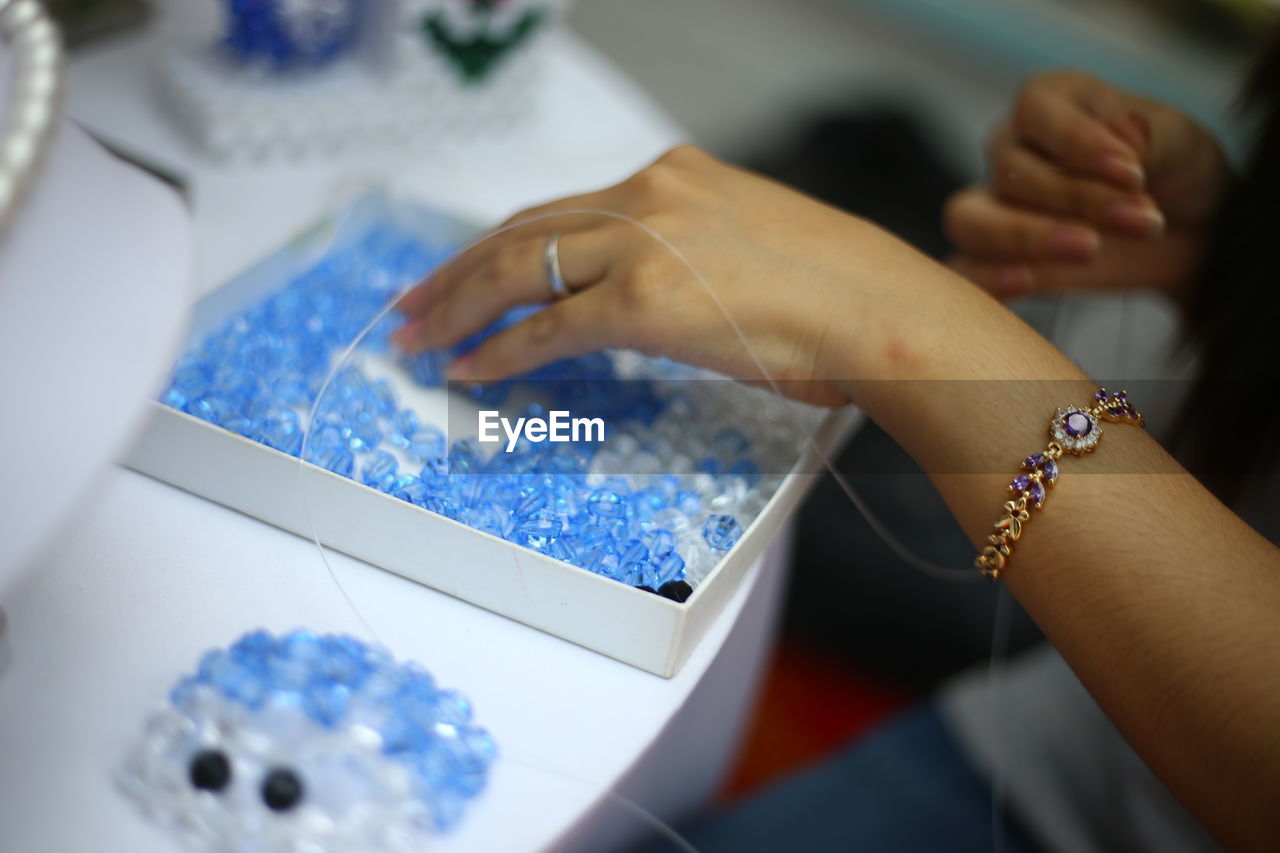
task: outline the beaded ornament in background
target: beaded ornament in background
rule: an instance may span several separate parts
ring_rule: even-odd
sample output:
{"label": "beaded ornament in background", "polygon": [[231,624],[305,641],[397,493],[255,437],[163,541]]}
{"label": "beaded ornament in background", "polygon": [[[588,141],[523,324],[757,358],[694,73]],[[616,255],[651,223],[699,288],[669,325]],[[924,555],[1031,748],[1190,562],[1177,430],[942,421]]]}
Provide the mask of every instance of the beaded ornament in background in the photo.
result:
{"label": "beaded ornament in background", "polygon": [[209,850],[300,851],[418,850],[429,844],[431,834],[449,830],[462,818],[467,802],[482,790],[497,750],[487,731],[473,723],[471,706],[459,692],[438,687],[427,672],[413,663],[397,663],[386,652],[351,638],[299,630],[277,637],[262,631],[245,635],[228,648],[206,652],[195,673],[176,684],[167,702],[150,717],[118,776],[123,791],[149,816],[195,845]]}
{"label": "beaded ornament in background", "polygon": [[207,154],[223,159],[351,155],[364,158],[374,146],[411,146],[415,158],[431,148],[464,146],[506,134],[534,113],[543,68],[567,0],[223,0],[224,26],[220,34],[192,30],[181,13],[164,27],[165,40],[156,82],[166,110]]}
{"label": "beaded ornament in background", "polygon": [[[430,511],[625,584],[683,601],[738,540],[782,481],[774,472],[789,470],[810,424],[796,424],[797,410],[767,392],[723,380],[708,380],[688,368],[627,353],[598,354],[557,362],[513,382],[498,383],[474,392],[478,401],[497,409],[523,389],[545,390],[547,399],[527,405],[520,413],[529,417],[553,408],[604,418],[611,431],[605,443],[531,443],[523,438],[512,452],[492,451],[469,437],[446,444],[445,432],[402,405],[386,377],[372,378],[353,361],[334,368],[334,360],[404,287],[447,257],[393,227],[373,227],[360,241],[330,252],[269,296],[199,342],[180,359],[163,403],[293,456],[301,454],[305,419],[329,373],[335,374],[319,405],[306,446],[308,461]],[[417,383],[438,387],[450,358],[529,313],[525,308],[449,352],[433,352],[402,362]],[[391,311],[367,334],[358,351],[390,357],[389,336],[403,319]]]}

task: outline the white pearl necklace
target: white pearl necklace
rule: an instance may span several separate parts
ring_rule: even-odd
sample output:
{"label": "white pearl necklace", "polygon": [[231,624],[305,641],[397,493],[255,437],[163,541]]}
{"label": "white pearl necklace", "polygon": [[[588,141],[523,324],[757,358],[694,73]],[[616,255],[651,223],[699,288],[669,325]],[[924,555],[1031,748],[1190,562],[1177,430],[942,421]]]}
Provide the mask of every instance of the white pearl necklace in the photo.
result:
{"label": "white pearl necklace", "polygon": [[57,122],[63,89],[63,49],[57,29],[38,0],[0,0],[0,37],[12,57],[12,87],[7,115],[1,116],[0,135],[0,234],[13,218],[39,167]]}

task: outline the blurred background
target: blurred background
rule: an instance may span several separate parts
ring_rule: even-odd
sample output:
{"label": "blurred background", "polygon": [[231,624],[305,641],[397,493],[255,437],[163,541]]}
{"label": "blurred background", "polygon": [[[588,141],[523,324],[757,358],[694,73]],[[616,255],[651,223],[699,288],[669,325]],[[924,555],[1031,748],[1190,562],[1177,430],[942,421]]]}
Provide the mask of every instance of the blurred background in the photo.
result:
{"label": "blurred background", "polygon": [[[616,181],[654,156],[655,146],[685,139],[880,223],[939,258],[948,250],[938,222],[946,195],[982,175],[982,141],[1028,75],[1050,68],[1077,67],[1188,111],[1217,132],[1230,152],[1238,153],[1245,133],[1231,110],[1239,81],[1272,22],[1275,2],[1240,0],[582,0],[570,6],[545,4],[563,17],[564,38],[542,46],[544,65],[579,74],[578,88],[557,89],[544,126],[529,129],[512,116],[540,90],[519,88],[520,79],[494,84],[487,109],[510,120],[489,123],[445,122],[431,130],[366,134],[335,127],[337,108],[306,115],[272,108],[282,146],[258,133],[265,120],[243,120],[224,133],[216,125],[218,79],[190,65],[192,33],[218,28],[223,6],[210,0],[149,4],[136,0],[66,0],[49,4],[64,24],[73,58],[68,105],[71,115],[116,151],[186,190],[202,245],[201,287],[206,290],[286,238],[338,184],[385,179],[485,222],[511,211],[511,206]],[[989,584],[940,584],[903,567],[831,482],[822,483],[801,512],[790,590],[778,640],[737,770],[722,796],[730,798],[846,744],[879,719],[990,654],[997,593]],[[1157,378],[1166,374],[1177,319],[1154,300],[1127,297],[1026,301],[1016,309],[1097,377]],[[889,529],[912,537],[912,548],[929,559],[961,569],[969,562],[968,546],[925,481],[884,435],[870,425],[847,448],[838,462]],[[1038,642],[1034,626],[1015,610],[1008,629],[1014,651]],[[466,74],[479,73],[485,57],[454,51],[450,57]],[[307,140],[356,135],[316,154]],[[640,114],[650,130],[637,136],[627,123]],[[235,47],[248,57],[265,49],[251,40]],[[374,124],[394,106],[369,106]],[[618,91],[616,114],[601,108]],[[304,130],[287,139],[291,120]]]}
{"label": "blurred background", "polygon": [[[888,227],[929,253],[943,258],[949,250],[940,226],[942,201],[955,189],[983,176],[983,142],[1029,74],[1049,69],[1075,67],[1179,107],[1215,130],[1230,152],[1238,155],[1245,133],[1233,109],[1240,80],[1271,25],[1275,3],[1202,0],[688,0],[586,0],[573,7],[569,25],[642,85],[698,143],[724,158],[747,165]],[[721,796],[730,799],[845,745],[878,721],[991,654],[997,591],[984,584],[942,583],[912,571],[889,550],[830,478],[823,480],[801,511],[782,631],[737,770]],[[1015,309],[1097,376],[1127,381],[1175,376],[1176,318],[1155,299],[1125,298],[1025,300]],[[922,557],[956,569],[967,565],[969,545],[930,486],[891,439],[871,424],[855,437],[836,463],[883,523]],[[1031,620],[1009,601],[1008,652],[1014,654],[1042,641]]]}

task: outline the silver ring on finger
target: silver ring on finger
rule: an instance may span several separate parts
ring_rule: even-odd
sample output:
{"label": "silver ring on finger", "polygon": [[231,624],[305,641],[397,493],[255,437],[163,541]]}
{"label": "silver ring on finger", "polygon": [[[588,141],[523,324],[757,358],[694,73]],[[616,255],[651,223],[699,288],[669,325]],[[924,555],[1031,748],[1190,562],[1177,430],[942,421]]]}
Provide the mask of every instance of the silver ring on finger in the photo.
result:
{"label": "silver ring on finger", "polygon": [[559,253],[560,234],[554,234],[548,240],[544,252],[544,266],[554,299],[563,299],[569,295],[569,291],[562,274]]}

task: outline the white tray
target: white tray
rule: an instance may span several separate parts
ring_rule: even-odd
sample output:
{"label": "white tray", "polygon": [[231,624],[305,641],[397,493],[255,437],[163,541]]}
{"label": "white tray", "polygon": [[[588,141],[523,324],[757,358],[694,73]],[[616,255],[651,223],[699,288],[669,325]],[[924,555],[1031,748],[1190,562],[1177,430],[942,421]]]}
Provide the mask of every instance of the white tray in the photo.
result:
{"label": "white tray", "polygon": [[[742,537],[683,604],[639,590],[477,530],[322,469],[160,403],[153,403],[144,431],[125,461],[134,469],[308,538],[317,529],[324,544],[367,562],[663,677],[673,677],[739,584],[745,572],[774,537],[821,470],[821,454],[828,455],[861,417],[852,407],[833,411],[822,420],[810,446]],[[339,230],[358,226],[361,216],[385,214],[385,200],[375,196],[358,203],[355,210],[322,222],[263,263],[204,298],[196,306],[191,340],[197,341],[232,316],[267,295],[290,270],[300,267]],[[445,216],[422,213],[413,227],[455,245],[475,230]],[[302,466],[306,468],[304,505]]]}

